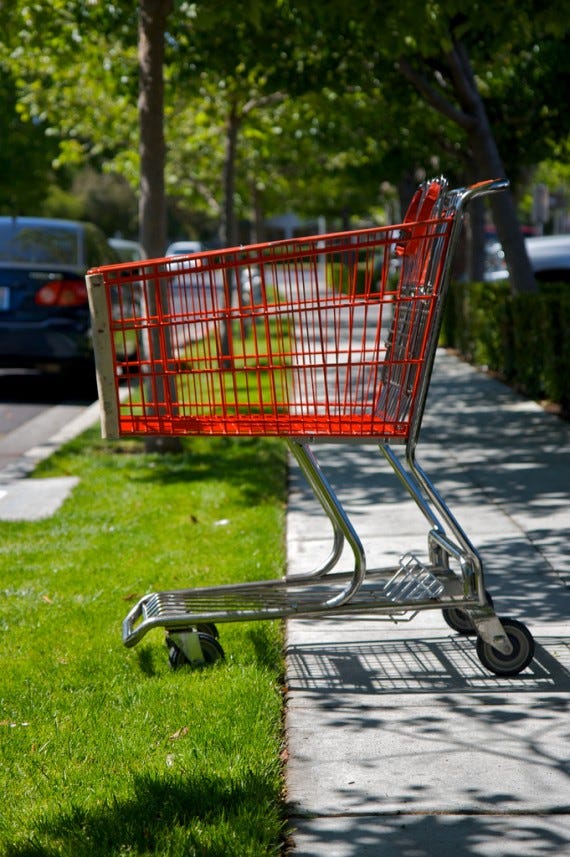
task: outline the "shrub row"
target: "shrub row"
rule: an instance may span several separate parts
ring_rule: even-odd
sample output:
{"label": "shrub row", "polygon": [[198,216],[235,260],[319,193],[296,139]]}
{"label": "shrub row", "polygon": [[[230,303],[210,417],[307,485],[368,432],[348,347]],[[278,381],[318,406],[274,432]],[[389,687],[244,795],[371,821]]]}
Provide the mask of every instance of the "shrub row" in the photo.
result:
{"label": "shrub row", "polygon": [[566,284],[541,284],[539,293],[511,295],[508,281],[499,283],[451,283],[442,328],[442,345],[457,349],[461,355],[474,364],[487,367],[529,398],[550,400],[560,405],[563,418],[570,419],[570,286]]}

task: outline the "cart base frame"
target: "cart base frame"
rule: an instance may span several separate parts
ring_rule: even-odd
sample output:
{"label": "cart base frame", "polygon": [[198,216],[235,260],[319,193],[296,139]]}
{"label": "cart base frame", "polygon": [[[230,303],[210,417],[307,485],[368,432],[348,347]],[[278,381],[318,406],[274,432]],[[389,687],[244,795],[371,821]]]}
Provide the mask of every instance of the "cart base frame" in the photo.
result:
{"label": "cart base frame", "polygon": [[[329,558],[315,570],[281,579],[265,580],[248,583],[155,592],[145,596],[130,611],[123,624],[123,642],[128,647],[134,646],[152,628],[161,627],[169,632],[188,633],[202,624],[334,615],[369,614],[396,622],[409,620],[423,610],[460,611],[465,623],[464,633],[475,633],[481,641],[507,659],[513,652],[512,641],[495,612],[486,593],[481,559],[447,506],[416,460],[412,450],[406,449],[405,461],[386,445],[380,445],[381,452],[430,524],[427,536],[429,561],[424,563],[411,554],[403,554],[397,567],[367,569],[363,546],[349,518],[309,444],[289,440],[288,445],[332,525],[333,539]],[[353,571],[335,571],[347,541],[354,553]],[[196,638],[192,639],[193,660],[197,662]],[[453,538],[447,534],[445,524],[452,530]]]}

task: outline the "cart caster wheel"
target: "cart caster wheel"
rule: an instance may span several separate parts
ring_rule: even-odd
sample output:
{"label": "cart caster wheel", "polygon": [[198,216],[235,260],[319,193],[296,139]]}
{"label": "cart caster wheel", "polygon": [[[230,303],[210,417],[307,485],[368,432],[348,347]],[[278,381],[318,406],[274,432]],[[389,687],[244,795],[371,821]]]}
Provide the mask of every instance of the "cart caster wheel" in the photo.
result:
{"label": "cart caster wheel", "polygon": [[219,639],[219,632],[217,626],[213,623],[200,623],[195,626],[197,631],[201,633],[207,634],[215,639]]}
{"label": "cart caster wheel", "polygon": [[175,671],[188,662],[187,658],[179,647],[167,640],[169,666]]}
{"label": "cart caster wheel", "polygon": [[198,636],[201,650],[204,660],[204,664],[192,664],[184,652],[172,639],[167,636],[166,641],[168,649],[168,658],[171,669],[176,670],[185,665],[195,666],[210,665],[225,657],[223,649],[217,639],[208,633],[198,632]]}
{"label": "cart caster wheel", "polygon": [[[460,634],[467,636],[474,636],[476,633],[476,629],[467,613],[459,608],[442,608],[442,615],[444,620],[448,625],[452,629]],[[485,591],[486,599],[489,606],[493,607],[493,601],[489,592]]]}
{"label": "cart caster wheel", "polygon": [[477,639],[476,647],[479,659],[484,667],[496,675],[506,677],[518,675],[530,664],[534,656],[534,640],[530,632],[525,625],[514,619],[506,619],[500,618],[501,622],[513,648],[511,654],[505,655],[494,648],[480,638]]}

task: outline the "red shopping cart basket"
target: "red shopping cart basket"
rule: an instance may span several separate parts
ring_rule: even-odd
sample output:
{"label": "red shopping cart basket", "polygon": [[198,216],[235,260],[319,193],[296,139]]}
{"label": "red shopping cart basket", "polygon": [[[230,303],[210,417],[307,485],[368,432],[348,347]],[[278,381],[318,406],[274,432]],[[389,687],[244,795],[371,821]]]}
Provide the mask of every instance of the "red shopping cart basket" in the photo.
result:
{"label": "red shopping cart basket", "polygon": [[[99,269],[89,275],[95,339],[105,411],[105,430],[108,435],[182,434],[280,435],[290,437],[407,437],[421,378],[434,338],[434,323],[453,222],[451,212],[434,213],[441,184],[433,182],[438,193],[429,198],[421,219],[402,228],[384,227],[293,240]],[[118,396],[121,381],[130,389],[125,400]]]}

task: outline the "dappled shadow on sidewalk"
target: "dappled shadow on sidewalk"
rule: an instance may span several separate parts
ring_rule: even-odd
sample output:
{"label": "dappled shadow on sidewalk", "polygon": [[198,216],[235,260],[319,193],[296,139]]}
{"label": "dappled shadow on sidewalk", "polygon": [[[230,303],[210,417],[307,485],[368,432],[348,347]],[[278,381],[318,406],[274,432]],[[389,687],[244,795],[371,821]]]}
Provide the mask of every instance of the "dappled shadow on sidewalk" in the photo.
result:
{"label": "dappled shadow on sidewalk", "polygon": [[[570,424],[544,412],[533,403],[520,397],[507,387],[448,355],[439,355],[431,386],[418,448],[418,456],[436,483],[450,481],[452,488],[466,484],[481,487],[488,499],[522,508],[543,498],[549,511],[558,506],[566,508],[569,500],[568,477],[570,470]],[[379,502],[399,502],[408,496],[389,471],[376,457],[374,442],[371,438],[363,455],[362,445],[342,444],[342,455],[337,448],[329,457],[323,445],[328,475],[333,484],[356,489],[350,493],[369,505]]]}
{"label": "dappled shadow on sidewalk", "polygon": [[459,466],[496,502],[504,503],[515,509],[526,509],[529,503],[544,505],[548,510],[561,505],[566,509],[569,500],[568,477],[570,470],[570,424],[551,414],[547,413],[506,386],[449,355],[439,353],[430,390],[422,439],[430,443],[440,444],[450,457],[450,467]]}
{"label": "dappled shadow on sidewalk", "polygon": [[474,693],[499,693],[521,691],[525,693],[566,692],[570,691],[570,637],[548,637],[535,640],[535,658],[527,670],[513,678],[500,678],[487,672],[478,660],[473,639],[457,636],[426,639],[402,639],[383,641],[340,642],[335,644],[293,644],[287,650],[289,692],[309,692],[316,699],[322,694],[322,706],[336,703],[328,697],[332,693],[369,695],[461,692]]}
{"label": "dappled shadow on sidewalk", "polygon": [[336,646],[292,645],[289,651],[289,706],[287,720],[291,757],[289,765],[289,807],[292,824],[299,829],[293,835],[301,854],[325,854],[329,842],[336,857],[369,854],[430,857],[435,854],[485,855],[561,855],[560,844],[570,825],[565,748],[570,684],[570,637],[540,638],[533,666],[514,678],[496,678],[481,668],[469,639],[439,637],[421,641],[402,639],[374,643],[359,641]]}
{"label": "dappled shadow on sidewalk", "polygon": [[[570,614],[570,569],[567,546],[570,540],[570,425],[516,395],[511,389],[451,357],[439,353],[418,452],[419,459],[481,555],[486,573],[486,585],[493,598],[499,615],[522,619],[525,623],[558,623],[567,621]],[[385,557],[373,553],[382,550],[385,538],[402,553],[417,553],[420,559],[426,555],[428,525],[373,444],[365,447],[346,444],[316,449],[323,468],[365,546],[368,567],[386,565]],[[316,532],[329,533],[326,519],[321,526],[317,504],[295,477],[295,492],[291,506],[295,539],[313,540]],[[312,522],[310,528],[303,524],[303,515]]]}
{"label": "dappled shadow on sidewalk", "polygon": [[[287,653],[290,812],[298,854],[343,857],[431,857],[436,854],[469,857],[561,857],[570,842],[570,805],[566,753],[570,675],[570,636],[566,632],[570,606],[570,590],[566,582],[570,469],[570,425],[542,411],[501,384],[444,353],[438,354],[417,456],[482,555],[487,572],[486,580],[499,616],[511,616],[527,623],[535,638],[535,659],[525,671],[509,679],[490,674],[479,661],[474,639],[453,634],[442,622],[419,622],[417,634],[369,614],[349,617],[327,615],[317,622],[296,618]],[[392,473],[375,456],[379,451],[341,445],[318,452],[323,468],[365,543],[369,566],[385,566],[381,551],[393,551],[402,525],[402,551],[425,551],[424,528],[407,516],[412,503]],[[294,499],[299,518],[315,514],[298,481]],[[296,521],[295,537],[317,540],[312,529]]]}
{"label": "dappled shadow on sidewalk", "polygon": [[460,855],[464,857],[522,857],[561,857],[568,847],[570,822],[567,815],[544,816],[494,815],[449,815],[436,813],[417,816],[403,813],[392,816],[347,816],[336,818],[294,819],[293,823],[302,837],[298,839],[299,853],[305,855],[329,854],[338,857],[425,857]]}

